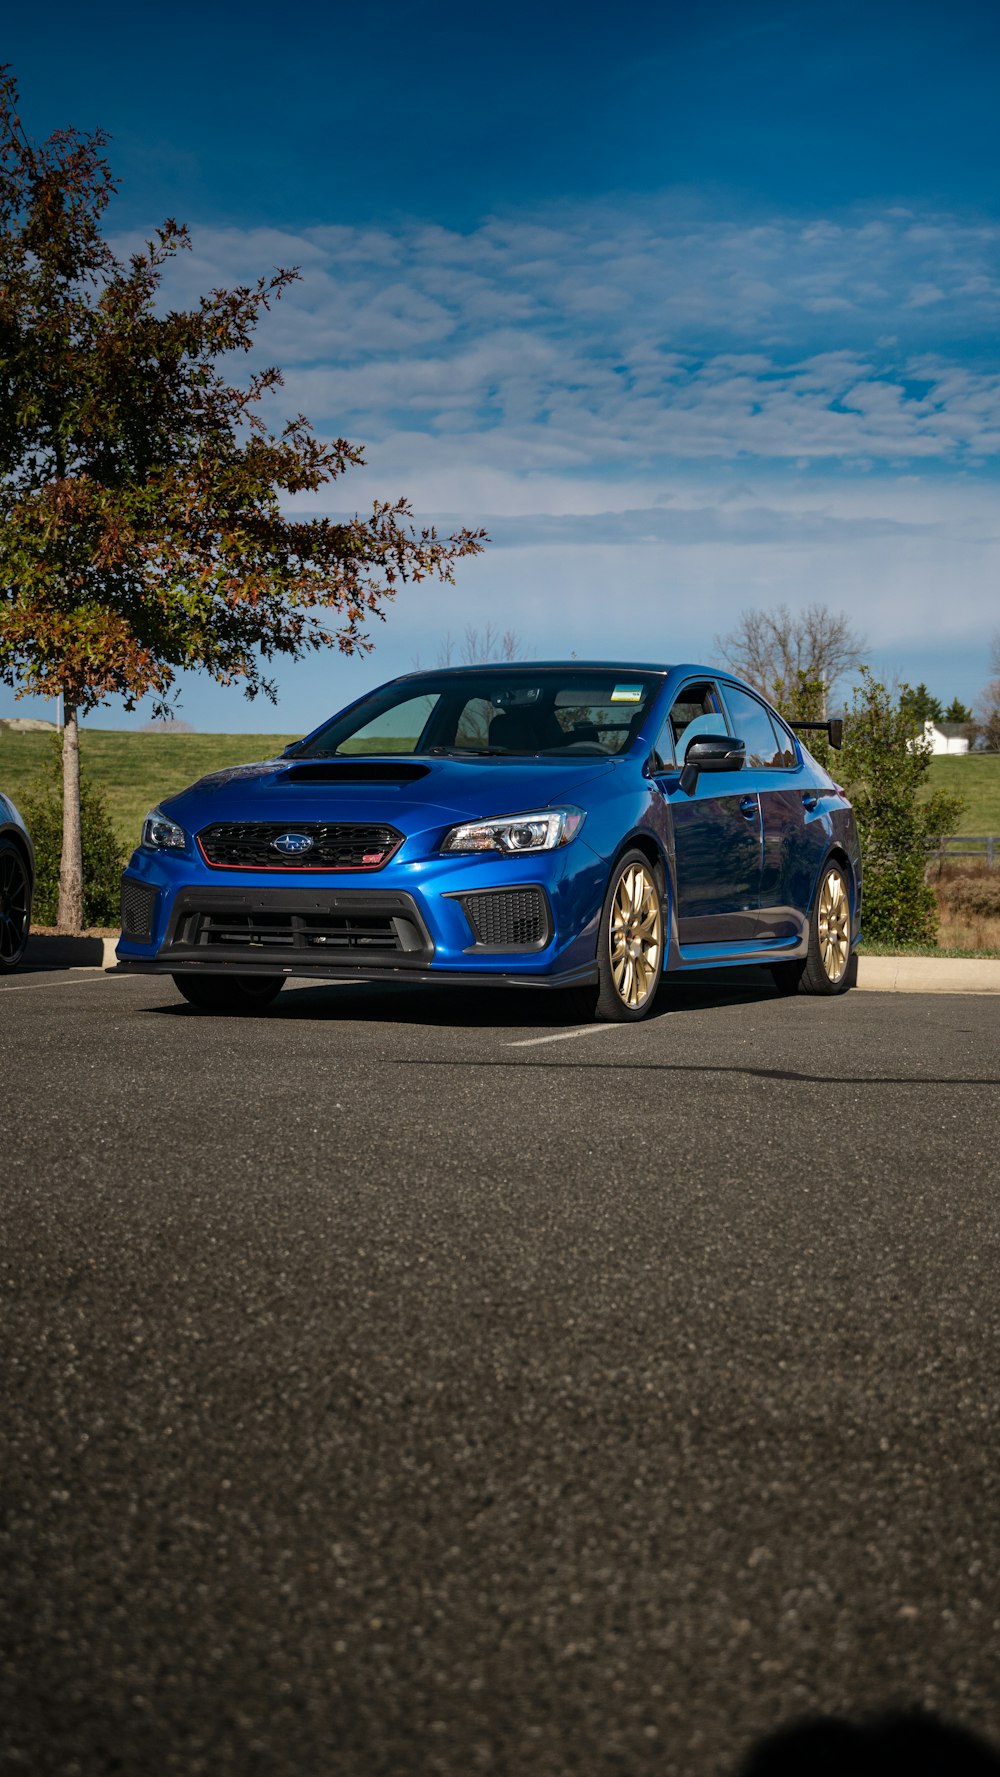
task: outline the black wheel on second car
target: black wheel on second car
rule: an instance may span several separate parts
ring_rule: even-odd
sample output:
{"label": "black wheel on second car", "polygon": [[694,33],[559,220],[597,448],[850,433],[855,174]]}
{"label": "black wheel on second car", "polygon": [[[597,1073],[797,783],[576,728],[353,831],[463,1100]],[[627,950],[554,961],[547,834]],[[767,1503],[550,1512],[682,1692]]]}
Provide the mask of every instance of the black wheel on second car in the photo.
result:
{"label": "black wheel on second car", "polygon": [[824,867],[810,914],[808,953],[805,957],[771,965],[771,974],[780,993],[787,994],[800,993],[829,996],[847,991],[856,981],[857,960],[851,951],[851,907],[849,882],[846,870],[838,860],[830,859]]}
{"label": "black wheel on second car", "polygon": [[251,976],[220,974],[179,973],[171,977],[179,992],[190,1004],[201,1010],[217,1013],[250,1014],[264,1009],[272,1003],[284,984],[284,976]]}
{"label": "black wheel on second car", "polygon": [[9,972],[18,967],[24,956],[29,937],[32,889],[30,873],[20,848],[9,839],[1,838],[0,843],[0,972]]}

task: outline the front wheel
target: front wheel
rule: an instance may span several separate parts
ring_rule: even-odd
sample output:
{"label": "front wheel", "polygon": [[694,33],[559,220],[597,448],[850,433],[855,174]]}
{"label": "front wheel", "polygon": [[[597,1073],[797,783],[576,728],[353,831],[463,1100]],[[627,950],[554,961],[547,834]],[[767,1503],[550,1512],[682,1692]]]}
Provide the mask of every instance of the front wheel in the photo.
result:
{"label": "front wheel", "polygon": [[[617,861],[607,891],[601,919],[597,951],[598,982],[595,988],[574,990],[574,998],[580,1014],[603,1021],[637,1021],[649,1013],[660,983],[664,953],[664,924],[663,899],[657,872],[642,852],[630,851]],[[582,996],[586,995],[586,1013]]]}
{"label": "front wheel", "polygon": [[242,976],[222,974],[175,974],[172,978],[179,992],[192,1005],[201,1010],[217,1013],[251,1013],[264,1009],[274,1000],[284,984],[284,976]]}
{"label": "front wheel", "polygon": [[849,884],[845,869],[833,859],[824,868],[810,915],[809,948],[805,958],[772,965],[772,975],[779,992],[830,996],[845,992],[856,983],[857,959],[851,952],[851,914]]}

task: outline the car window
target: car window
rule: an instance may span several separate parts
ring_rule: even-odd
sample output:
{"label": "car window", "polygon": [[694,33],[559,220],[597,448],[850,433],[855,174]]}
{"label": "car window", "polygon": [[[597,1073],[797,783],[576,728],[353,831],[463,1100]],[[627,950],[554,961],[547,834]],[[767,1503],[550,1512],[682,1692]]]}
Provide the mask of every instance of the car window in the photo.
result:
{"label": "car window", "polygon": [[400,703],[374,717],[341,742],[336,751],[342,754],[375,754],[388,755],[413,753],[438,700],[434,695],[423,695]]}
{"label": "car window", "polygon": [[645,712],[646,700],[640,685],[608,685],[586,685],[571,686],[556,692],[553,705],[554,714],[566,737],[566,745],[579,747],[596,745],[611,755],[621,751],[631,742]]}
{"label": "car window", "polygon": [[664,721],[653,750],[655,764],[668,767],[674,763],[675,757],[672,728],[669,716]]}
{"label": "car window", "polygon": [[736,737],[744,741],[747,765],[759,768],[778,768],[783,764],[782,749],[779,744],[767,710],[755,697],[728,683],[725,687],[725,695]]}
{"label": "car window", "polygon": [[784,769],[795,769],[798,765],[798,758],[794,741],[790,732],[783,723],[772,715],[771,720],[778,742],[780,757],[779,762]]}
{"label": "car window", "polygon": [[428,673],[384,686],[313,733],[296,755],[304,759],[348,753],[418,754],[475,753],[529,757],[569,751],[598,758],[613,756],[631,746],[662,683],[662,675],[641,669],[600,669],[568,663],[558,666],[509,664]]}
{"label": "car window", "polygon": [[461,705],[455,726],[454,743],[458,749],[481,750],[488,745],[490,725],[497,712],[496,708],[487,698],[473,696]]}
{"label": "car window", "polygon": [[703,715],[719,715],[722,732],[726,731],[726,722],[718,692],[712,682],[698,682],[685,685],[672,705],[669,714],[675,740],[679,740],[690,723]]}
{"label": "car window", "polygon": [[[726,733],[728,729],[727,721],[717,689],[712,682],[692,682],[683,688],[669,710],[668,729],[672,731],[674,743],[673,752],[678,763],[683,763],[687,740],[708,732]],[[661,757],[670,757],[670,749],[668,745],[665,752],[661,744]],[[664,745],[669,737],[666,733],[663,738]]]}

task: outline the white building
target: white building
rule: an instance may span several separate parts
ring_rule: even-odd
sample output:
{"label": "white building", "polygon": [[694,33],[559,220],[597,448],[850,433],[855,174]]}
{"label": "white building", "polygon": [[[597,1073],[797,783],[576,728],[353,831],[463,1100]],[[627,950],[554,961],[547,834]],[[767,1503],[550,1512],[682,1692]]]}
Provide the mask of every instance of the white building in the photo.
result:
{"label": "white building", "polygon": [[969,740],[963,733],[963,724],[935,721],[928,719],[923,726],[923,743],[933,755],[963,755],[969,752]]}

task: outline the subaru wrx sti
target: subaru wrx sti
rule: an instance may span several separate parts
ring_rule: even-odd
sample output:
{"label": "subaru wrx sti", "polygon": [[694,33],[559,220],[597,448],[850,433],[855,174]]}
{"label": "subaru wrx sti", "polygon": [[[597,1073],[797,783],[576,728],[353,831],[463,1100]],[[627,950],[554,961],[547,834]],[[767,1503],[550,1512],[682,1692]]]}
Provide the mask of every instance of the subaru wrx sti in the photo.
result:
{"label": "subaru wrx sti", "polygon": [[836,995],[851,984],[860,929],[861,861],[853,814],[847,796],[772,707],[732,675],[699,665],[586,664],[573,662],[487,666],[413,673],[370,692],[272,760],[213,773],[151,811],[122,880],[121,967],[171,975],[182,996],[199,1008],[225,1012],[265,1007],[290,976],[531,987],[565,992],[567,1017],[636,1020],[649,1012],[663,976],[725,965],[765,965],[781,990]]}

